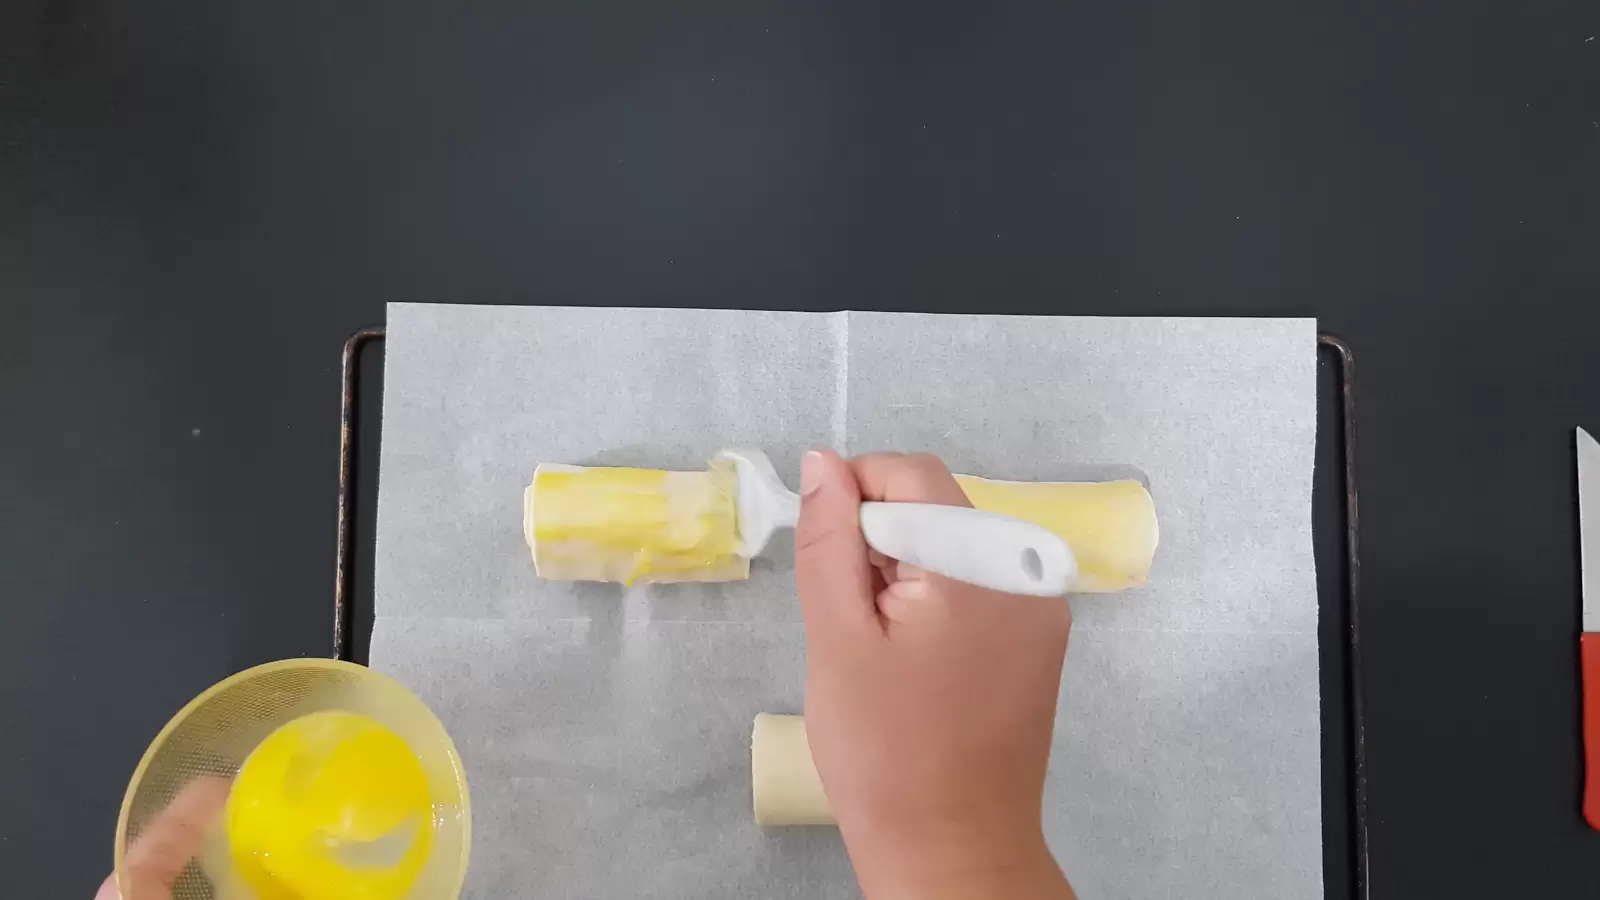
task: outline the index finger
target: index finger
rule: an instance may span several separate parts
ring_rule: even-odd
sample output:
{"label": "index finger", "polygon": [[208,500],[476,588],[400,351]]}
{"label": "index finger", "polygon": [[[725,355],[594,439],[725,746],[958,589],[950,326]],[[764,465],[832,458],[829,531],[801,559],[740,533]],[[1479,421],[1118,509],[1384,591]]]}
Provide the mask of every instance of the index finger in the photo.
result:
{"label": "index finger", "polygon": [[909,502],[971,507],[971,503],[944,463],[935,455],[923,453],[878,452],[856,457],[850,461],[857,477],[863,499],[892,502]]}

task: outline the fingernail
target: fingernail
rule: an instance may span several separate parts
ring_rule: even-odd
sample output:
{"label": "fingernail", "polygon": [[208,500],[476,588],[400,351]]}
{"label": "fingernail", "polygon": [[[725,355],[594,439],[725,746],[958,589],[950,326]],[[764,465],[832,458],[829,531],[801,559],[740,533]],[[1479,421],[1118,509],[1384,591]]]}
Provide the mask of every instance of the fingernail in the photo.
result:
{"label": "fingernail", "polygon": [[809,451],[802,457],[801,468],[800,492],[803,497],[811,495],[821,486],[824,461],[822,455],[816,451]]}

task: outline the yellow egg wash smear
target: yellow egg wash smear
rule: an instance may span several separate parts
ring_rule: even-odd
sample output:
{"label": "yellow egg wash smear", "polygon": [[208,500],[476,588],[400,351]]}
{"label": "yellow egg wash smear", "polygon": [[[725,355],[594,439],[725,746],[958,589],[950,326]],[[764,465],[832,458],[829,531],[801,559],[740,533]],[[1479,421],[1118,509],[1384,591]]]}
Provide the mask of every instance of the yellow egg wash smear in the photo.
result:
{"label": "yellow egg wash smear", "polygon": [[427,780],[417,756],[400,737],[370,717],[343,711],[323,711],[300,717],[276,729],[247,757],[232,786],[226,809],[227,838],[235,875],[262,900],[398,900],[406,896],[427,860],[433,842],[433,805]]}
{"label": "yellow egg wash smear", "polygon": [[525,527],[539,576],[549,579],[632,582],[730,581],[748,577],[750,562],[738,555],[737,478],[731,463],[716,460],[707,471],[671,471],[618,467],[585,467],[549,465],[539,467],[525,499]]}

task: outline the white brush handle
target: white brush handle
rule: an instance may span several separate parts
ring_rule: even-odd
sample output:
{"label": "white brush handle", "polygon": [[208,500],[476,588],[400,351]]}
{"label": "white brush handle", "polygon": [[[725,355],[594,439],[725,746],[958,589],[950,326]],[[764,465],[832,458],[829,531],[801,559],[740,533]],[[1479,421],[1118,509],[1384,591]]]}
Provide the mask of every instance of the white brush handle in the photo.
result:
{"label": "white brush handle", "polygon": [[1077,579],[1077,565],[1072,551],[1060,537],[1041,526],[1014,517],[969,508],[941,505],[868,501],[860,505],[860,522],[866,543],[881,554],[952,579],[1003,592],[1037,596],[1062,596],[1070,589]]}

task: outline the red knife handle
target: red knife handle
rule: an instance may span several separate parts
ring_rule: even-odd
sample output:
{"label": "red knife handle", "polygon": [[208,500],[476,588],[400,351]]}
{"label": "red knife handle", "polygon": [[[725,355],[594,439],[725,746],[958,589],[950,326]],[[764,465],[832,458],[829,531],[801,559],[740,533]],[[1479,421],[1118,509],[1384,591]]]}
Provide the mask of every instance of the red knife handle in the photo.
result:
{"label": "red knife handle", "polygon": [[1584,752],[1586,773],[1583,811],[1585,819],[1592,828],[1600,830],[1600,632],[1586,632],[1581,635],[1581,654]]}

